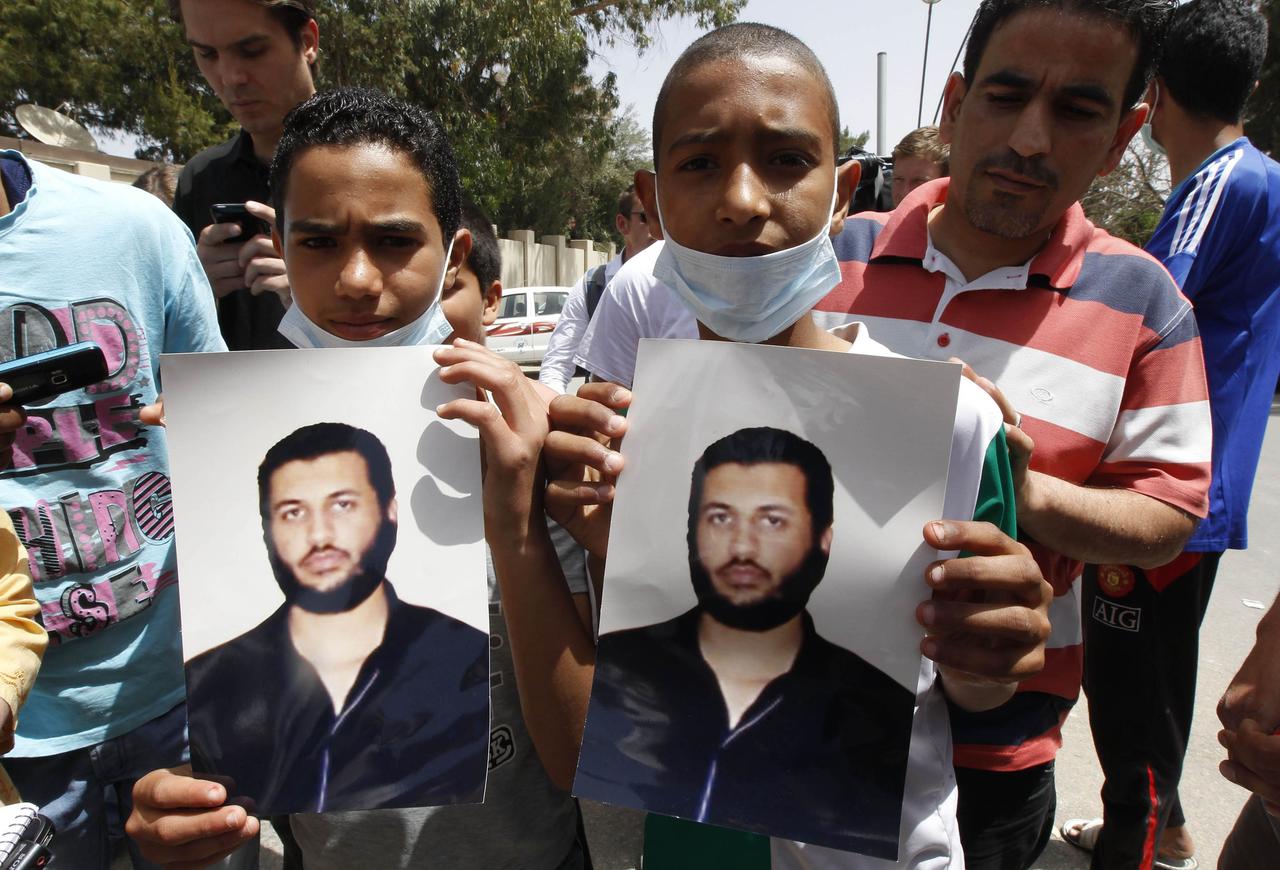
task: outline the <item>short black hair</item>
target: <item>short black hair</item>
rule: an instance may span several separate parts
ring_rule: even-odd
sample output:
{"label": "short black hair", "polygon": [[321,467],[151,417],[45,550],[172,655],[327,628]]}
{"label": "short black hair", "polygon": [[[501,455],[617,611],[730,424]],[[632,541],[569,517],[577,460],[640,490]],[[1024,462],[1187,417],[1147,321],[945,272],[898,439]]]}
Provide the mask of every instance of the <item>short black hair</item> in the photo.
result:
{"label": "short black hair", "polygon": [[284,128],[271,165],[270,186],[279,229],[283,236],[285,199],[289,173],[298,154],[311,147],[326,146],[344,147],[365,144],[382,145],[408,156],[420,169],[430,192],[432,209],[440,225],[446,247],[458,228],[460,220],[461,187],[455,154],[444,130],[434,114],[417,106],[375,90],[359,88],[340,88],[317,93],[291,110],[284,118]]}
{"label": "short black hair", "polygon": [[986,47],[993,33],[1000,25],[1021,12],[1038,9],[1056,8],[1102,19],[1128,29],[1138,50],[1136,63],[1122,97],[1122,111],[1137,106],[1151,79],[1168,18],[1177,0],[982,0],[974,18],[964,56],[963,73],[966,83],[973,84]]}
{"label": "short black hair", "polygon": [[472,247],[467,263],[479,280],[481,295],[485,294],[495,281],[501,281],[501,257],[499,244],[493,229],[492,221],[477,204],[464,194],[461,212],[461,226],[470,231],[472,238]]}
{"label": "short black hair", "polygon": [[[301,32],[307,23],[315,19],[317,0],[253,0],[259,5],[265,7],[270,15],[277,20],[286,31],[296,46],[301,46]],[[169,0],[169,9],[172,20],[180,25],[184,24],[180,0]]]}
{"label": "short black hair", "polygon": [[1238,123],[1261,72],[1268,46],[1268,26],[1266,18],[1247,0],[1196,0],[1181,6],[1173,13],[1156,71],[1169,93],[1183,109],[1195,116],[1215,119],[1230,124]]}
{"label": "short black hair", "polygon": [[821,86],[824,92],[830,117],[833,151],[838,150],[840,131],[838,103],[830,80],[823,66],[811,49],[795,36],[779,28],[757,23],[738,22],[715,29],[699,38],[678,57],[663,82],[655,103],[652,134],[654,165],[658,166],[661,132],[666,119],[666,104],[671,91],[695,69],[707,63],[729,58],[785,57],[808,71]]}
{"label": "short black hair", "polygon": [[344,423],[322,422],[302,427],[287,435],[270,448],[259,466],[257,479],[261,517],[265,525],[268,519],[270,504],[270,480],[275,471],[289,462],[312,460],[331,454],[352,451],[363,457],[366,463],[370,482],[384,512],[396,494],[390,459],[386,448],[378,438],[368,431]]}
{"label": "short black hair", "polygon": [[788,431],[770,427],[743,428],[719,439],[707,447],[693,467],[689,504],[689,533],[690,553],[695,552],[696,530],[706,476],[711,470],[721,465],[734,463],[748,465],[779,463],[793,465],[801,470],[806,480],[806,502],[810,515],[814,540],[818,540],[824,531],[832,525],[834,516],[834,484],[831,466],[824,454],[816,445]]}

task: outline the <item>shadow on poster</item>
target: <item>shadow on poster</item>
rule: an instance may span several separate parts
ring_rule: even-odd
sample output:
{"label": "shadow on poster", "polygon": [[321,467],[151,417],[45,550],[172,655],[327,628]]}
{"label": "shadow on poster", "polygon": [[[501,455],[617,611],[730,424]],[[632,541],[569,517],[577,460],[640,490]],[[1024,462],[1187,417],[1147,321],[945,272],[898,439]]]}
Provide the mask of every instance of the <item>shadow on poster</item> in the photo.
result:
{"label": "shadow on poster", "polygon": [[941,514],[957,396],[956,367],[910,360],[711,342],[647,341],[642,344],[612,527],[595,675],[574,792],[578,797],[895,860],[920,661],[916,604],[927,595],[922,573],[936,553],[924,544],[920,529]]}
{"label": "shadow on poster", "polygon": [[261,815],[469,803],[483,800],[488,752],[488,629],[478,446],[474,429],[437,418],[435,407],[463,393],[436,378],[430,347],[165,356],[163,363],[177,533],[190,740],[195,771],[226,781],[231,797]]}

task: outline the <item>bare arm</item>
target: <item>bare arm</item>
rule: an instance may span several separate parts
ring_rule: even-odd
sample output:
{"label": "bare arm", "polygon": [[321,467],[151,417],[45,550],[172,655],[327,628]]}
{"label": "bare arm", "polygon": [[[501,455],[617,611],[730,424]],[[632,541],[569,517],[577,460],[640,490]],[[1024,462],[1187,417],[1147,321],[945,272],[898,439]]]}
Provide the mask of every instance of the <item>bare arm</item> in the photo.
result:
{"label": "bare arm", "polygon": [[1069,557],[1096,564],[1117,563],[1134,565],[1146,569],[1167,564],[1179,554],[1195,529],[1196,520],[1179,509],[1146,495],[1126,490],[1082,487],[1039,472],[1029,471],[1017,491],[1018,523],[1037,541]]}
{"label": "bare arm", "polygon": [[435,358],[442,364],[441,379],[448,383],[468,382],[493,394],[496,406],[477,399],[454,400],[440,408],[442,418],[467,420],[480,430],[487,465],[484,486],[485,527],[503,602],[524,719],[544,767],[555,784],[568,791],[574,776],[594,669],[595,651],[585,596],[571,596],[546,524],[542,495],[541,453],[548,429],[545,400],[517,366],[476,344],[458,340],[453,348],[438,351]]}
{"label": "bare arm", "polygon": [[1196,520],[1181,510],[1152,497],[1129,490],[1080,486],[1028,468],[1035,443],[1018,425],[1020,415],[992,381],[978,375],[966,364],[963,372],[995,400],[1005,417],[1005,432],[1013,468],[1018,524],[1036,541],[1071,558],[1095,564],[1130,564],[1146,569],[1165,565],[1178,555],[1194,531]]}
{"label": "bare arm", "polygon": [[1218,715],[1224,727],[1218,734],[1219,741],[1228,751],[1228,759],[1220,763],[1220,772],[1229,780],[1259,795],[1270,814],[1280,817],[1280,665],[1280,598],[1257,626],[1256,643],[1218,703]]}
{"label": "bare arm", "polygon": [[595,648],[591,633],[591,616],[586,594],[570,595],[557,555],[548,534],[540,506],[525,528],[527,534],[517,534],[512,527],[500,524],[490,539],[495,571],[500,585],[523,716],[542,763],[553,783],[566,791],[571,788],[579,754],[595,664]]}

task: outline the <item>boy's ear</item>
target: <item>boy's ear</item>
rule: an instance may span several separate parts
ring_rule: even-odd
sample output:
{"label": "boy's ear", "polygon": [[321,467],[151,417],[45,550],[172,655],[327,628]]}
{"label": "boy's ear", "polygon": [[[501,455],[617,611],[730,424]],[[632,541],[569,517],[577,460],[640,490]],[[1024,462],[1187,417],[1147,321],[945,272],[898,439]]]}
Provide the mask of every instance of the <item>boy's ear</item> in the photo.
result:
{"label": "boy's ear", "polygon": [[470,231],[464,227],[458,229],[455,233],[451,252],[443,284],[441,289],[448,289],[452,288],[457,279],[458,270],[465,264],[471,252],[473,243]]}
{"label": "boy's ear", "polygon": [[662,239],[661,223],[658,214],[656,191],[657,177],[653,170],[642,169],[636,171],[634,177],[635,191],[643,206],[652,238],[657,239]]}
{"label": "boy's ear", "polygon": [[851,160],[836,169],[836,205],[831,217],[830,226],[830,235],[836,236],[842,229],[852,203],[853,195],[859,185],[861,174],[861,164],[855,160]]}
{"label": "boy's ear", "polygon": [[483,298],[483,305],[481,321],[482,325],[487,327],[493,324],[497,319],[503,288],[500,280],[493,280],[488,288],[482,288]]}
{"label": "boy's ear", "polygon": [[277,224],[273,221],[271,228],[271,239],[273,247],[277,255],[284,260],[283,242],[278,230]]}

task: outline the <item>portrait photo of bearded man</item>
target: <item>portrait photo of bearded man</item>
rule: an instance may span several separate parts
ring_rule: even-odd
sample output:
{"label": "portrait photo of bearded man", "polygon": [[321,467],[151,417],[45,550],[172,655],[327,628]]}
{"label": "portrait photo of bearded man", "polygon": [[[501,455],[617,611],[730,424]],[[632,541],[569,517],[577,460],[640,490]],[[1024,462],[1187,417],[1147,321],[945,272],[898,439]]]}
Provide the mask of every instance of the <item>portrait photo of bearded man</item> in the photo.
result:
{"label": "portrait photo of bearded man", "polygon": [[574,794],[692,820],[867,853],[895,854],[914,703],[914,693],[853,652],[818,635],[806,604],[826,573],[834,536],[834,485],[831,465],[819,447],[791,432],[769,426],[736,430],[708,446],[693,466],[688,507],[688,567],[697,605],[672,620],[603,634]]}
{"label": "portrait photo of bearded man", "polygon": [[[298,428],[269,448],[258,469],[258,496],[267,561],[285,602],[256,627],[191,659],[187,664],[190,734],[194,769],[229,779],[228,792],[261,813],[319,812],[475,802],[483,798],[489,726],[487,633],[440,611],[402,601],[385,573],[397,540],[399,511],[388,450],[374,434],[344,423],[322,422]],[[424,565],[426,582],[445,582]]]}

